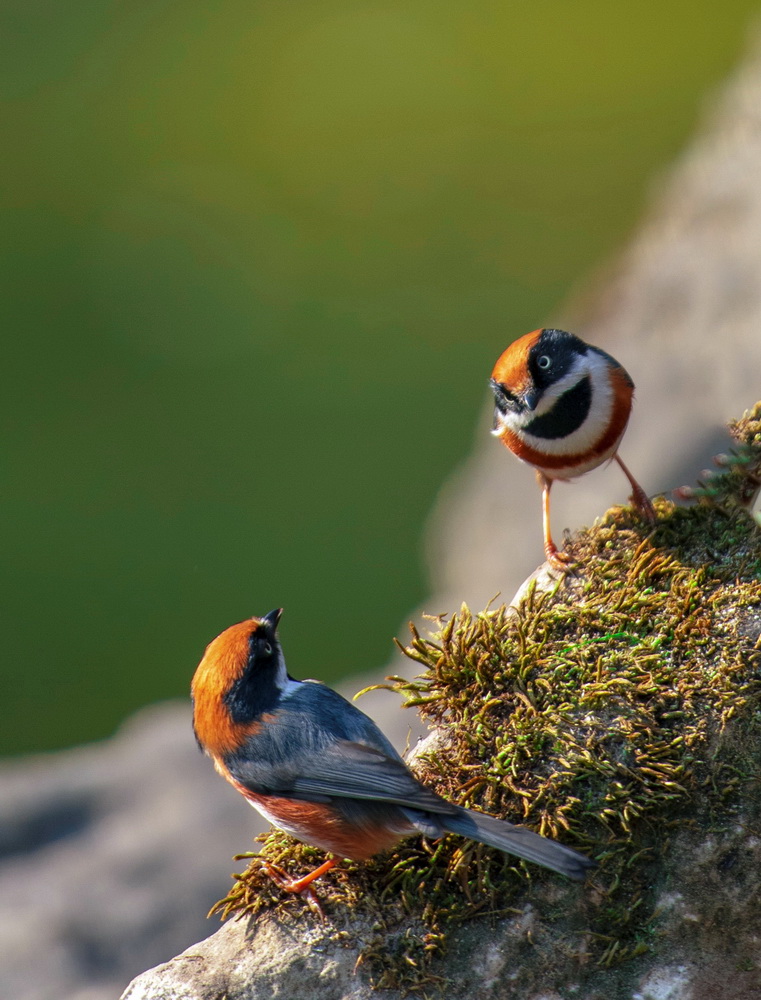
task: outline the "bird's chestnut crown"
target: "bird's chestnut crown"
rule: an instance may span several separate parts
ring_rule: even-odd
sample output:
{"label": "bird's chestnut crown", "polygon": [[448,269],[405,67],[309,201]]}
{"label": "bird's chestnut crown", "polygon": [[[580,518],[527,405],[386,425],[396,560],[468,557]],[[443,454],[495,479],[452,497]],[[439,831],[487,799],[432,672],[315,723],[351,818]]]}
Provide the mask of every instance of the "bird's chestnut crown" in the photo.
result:
{"label": "bird's chestnut crown", "polygon": [[[215,726],[218,731],[230,721],[235,724],[244,724],[263,712],[271,710],[277,703],[290,681],[276,632],[281,610],[277,609],[260,618],[254,617],[229,627],[210,643],[193,679],[192,690],[199,742],[208,743]],[[212,717],[216,720],[213,725],[205,725]],[[203,740],[199,728],[204,730]]]}
{"label": "bird's chestnut crown", "polygon": [[547,389],[564,378],[574,367],[578,360],[586,355],[589,349],[587,345],[575,335],[556,329],[542,329],[521,337],[510,346],[497,361],[490,382],[495,398],[498,412],[519,414],[534,410]]}
{"label": "bird's chestnut crown", "polygon": [[280,701],[282,694],[297,685],[289,676],[276,632],[282,609],[278,609],[260,618],[252,617],[227,628],[209,644],[194,676],[191,688],[194,707],[194,727],[199,745],[208,752],[222,755],[233,750],[245,736],[245,727],[255,721],[264,712],[272,711]]}

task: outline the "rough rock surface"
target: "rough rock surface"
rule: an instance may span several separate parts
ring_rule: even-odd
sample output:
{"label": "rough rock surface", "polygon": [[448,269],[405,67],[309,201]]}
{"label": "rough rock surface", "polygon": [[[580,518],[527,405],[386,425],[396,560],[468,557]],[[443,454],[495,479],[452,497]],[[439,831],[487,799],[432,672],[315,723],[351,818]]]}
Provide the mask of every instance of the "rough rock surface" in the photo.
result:
{"label": "rough rock surface", "polygon": [[[659,911],[651,931],[658,957],[652,962],[629,964],[609,970],[586,966],[578,958],[585,950],[580,925],[584,906],[581,887],[544,887],[509,918],[465,925],[449,944],[445,967],[447,1000],[576,1000],[757,1000],[761,995],[761,974],[757,961],[761,938],[758,922],[758,873],[761,862],[761,842],[754,831],[760,817],[738,817],[735,826],[719,836],[682,835],[672,843],[659,888]],[[121,1000],[196,1000],[223,997],[227,1000],[262,1000],[273,997],[308,1000],[399,1000],[400,992],[372,989],[362,969],[356,969],[357,947],[373,935],[371,926],[320,924],[316,919],[308,930],[269,915],[256,921],[230,920],[217,933],[163,965],[134,980]],[[568,919],[548,927],[538,912],[561,907],[568,910]],[[545,985],[536,991],[536,967]],[[441,992],[434,987],[422,995],[436,996]]]}

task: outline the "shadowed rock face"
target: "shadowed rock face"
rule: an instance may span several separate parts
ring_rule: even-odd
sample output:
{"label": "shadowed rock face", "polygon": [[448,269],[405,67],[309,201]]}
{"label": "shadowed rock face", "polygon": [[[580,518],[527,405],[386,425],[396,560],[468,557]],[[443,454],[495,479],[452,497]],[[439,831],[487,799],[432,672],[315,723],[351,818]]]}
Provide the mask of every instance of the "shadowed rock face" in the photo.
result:
{"label": "shadowed rock face", "polygon": [[[164,960],[209,931],[204,912],[229,886],[230,855],[249,846],[256,817],[212,770],[191,741],[189,705],[157,707],[140,714],[106,744],[6,765],[0,771],[0,993],[18,1000],[96,1000],[112,996],[139,969]],[[545,321],[570,329],[618,357],[637,382],[637,401],[621,454],[649,493],[690,481],[722,445],[722,424],[758,398],[761,361],[761,66],[754,56],[719,101],[708,128],[674,171],[634,244],[594,292]],[[673,870],[673,891],[663,893],[663,933],[679,956],[653,967],[627,996],[676,1000],[751,999],[761,988],[741,959],[757,933],[758,842],[749,819],[738,812],[737,823],[709,839],[684,835],[671,849],[686,865]],[[519,465],[488,433],[490,418],[484,415],[477,449],[461,475],[446,488],[433,522],[430,547],[436,594],[426,608],[482,607],[497,591],[510,595],[541,558],[539,495],[530,470]],[[318,928],[306,937],[268,917],[255,926],[233,921],[179,959],[141,977],[126,991],[129,998],[270,997],[277,983],[285,997],[370,997],[370,991],[353,970],[356,955]],[[529,908],[492,926],[488,940],[481,927],[464,928],[452,951],[453,996],[474,996],[472,969],[486,969],[482,996],[541,998],[512,991],[533,939],[533,912]],[[592,473],[571,488],[560,484],[552,497],[557,536],[563,524],[588,523],[612,502],[626,500],[626,484],[617,469]],[[692,857],[717,861],[700,870],[726,873],[723,878],[695,875]],[[700,944],[691,951],[676,948],[684,939]],[[735,944],[728,945],[728,914]],[[374,712],[388,733],[389,720]]]}

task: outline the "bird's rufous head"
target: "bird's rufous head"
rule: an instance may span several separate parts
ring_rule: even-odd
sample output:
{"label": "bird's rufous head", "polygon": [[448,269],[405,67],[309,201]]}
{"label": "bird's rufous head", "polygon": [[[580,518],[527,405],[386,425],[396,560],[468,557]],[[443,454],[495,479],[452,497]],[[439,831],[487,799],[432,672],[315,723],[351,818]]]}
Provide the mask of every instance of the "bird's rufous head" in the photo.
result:
{"label": "bird's rufous head", "polygon": [[232,750],[242,742],[258,715],[271,709],[277,704],[288,677],[276,629],[283,609],[277,609],[260,618],[252,617],[227,628],[209,644],[193,678],[191,689],[194,708],[194,728],[199,745],[213,755],[219,755]]}

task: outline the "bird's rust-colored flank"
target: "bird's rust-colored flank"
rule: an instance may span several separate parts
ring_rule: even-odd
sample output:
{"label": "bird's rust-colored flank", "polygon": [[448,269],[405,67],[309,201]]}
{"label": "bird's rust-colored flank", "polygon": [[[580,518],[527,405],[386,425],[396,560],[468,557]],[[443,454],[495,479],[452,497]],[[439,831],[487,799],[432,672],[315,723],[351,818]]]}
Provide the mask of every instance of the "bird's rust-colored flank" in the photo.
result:
{"label": "bird's rust-colored flank", "polygon": [[496,362],[491,376],[495,381],[510,387],[515,391],[520,392],[525,390],[530,377],[528,363],[529,353],[543,332],[543,329],[537,329],[513,342],[503,353]]}
{"label": "bird's rust-colored flank", "polygon": [[620,367],[610,368],[609,376],[614,392],[614,402],[613,411],[611,415],[609,432],[605,437],[610,445],[614,442],[617,433],[619,438],[624,434],[631,413],[634,390],[633,382],[626,371]]}
{"label": "bird's rust-colored flank", "polygon": [[401,832],[382,823],[358,827],[346,822],[331,803],[309,803],[302,800],[255,793],[238,782],[230,781],[254,806],[260,806],[266,815],[285,829],[298,829],[298,839],[318,846],[338,856],[364,862],[376,854],[389,849],[398,843]]}
{"label": "bird's rust-colored flank", "polygon": [[251,618],[229,627],[209,644],[193,678],[191,689],[194,703],[194,726],[197,738],[204,748],[214,757],[221,757],[232,752],[243,744],[248,737],[258,730],[259,723],[243,726],[234,724],[224,699],[235,681],[240,678],[246,666],[248,649],[248,638],[261,624],[259,619]]}

